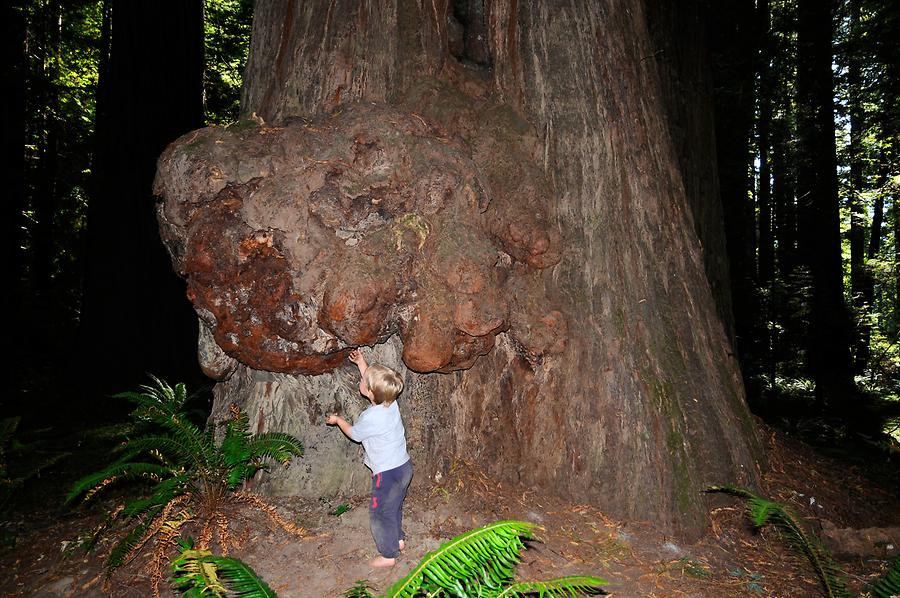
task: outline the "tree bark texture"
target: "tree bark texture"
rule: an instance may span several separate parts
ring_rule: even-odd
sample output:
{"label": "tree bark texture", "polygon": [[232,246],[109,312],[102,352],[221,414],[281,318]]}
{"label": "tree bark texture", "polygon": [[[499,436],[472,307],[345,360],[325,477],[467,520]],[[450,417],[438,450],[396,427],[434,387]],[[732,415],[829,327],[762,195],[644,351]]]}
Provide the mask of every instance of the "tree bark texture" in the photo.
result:
{"label": "tree bark texture", "polygon": [[[242,110],[274,127],[285,126],[295,116],[310,118],[350,102],[388,102],[463,141],[481,172],[497,172],[488,148],[498,128],[476,126],[483,111],[501,101],[526,117],[532,131],[520,131],[522,161],[536,164],[551,186],[545,202],[550,224],[564,241],[560,262],[527,275],[563,313],[569,325],[564,351],[533,358],[512,332],[498,334],[494,348],[467,369],[444,373],[415,374],[403,364],[404,348],[396,336],[374,347],[372,359],[400,370],[407,384],[400,402],[419,482],[441,475],[455,462],[475,463],[504,483],[522,484],[597,504],[615,517],[651,521],[668,530],[694,536],[706,525],[706,510],[698,493],[708,484],[725,481],[752,485],[757,481],[759,449],[737,366],[705,273],[704,258],[670,130],[642,2],[622,0],[608,3],[496,1],[484,4],[489,58],[457,61],[465,31],[446,2],[336,0],[331,2],[257,2]],[[230,402],[241,404],[258,430],[282,429],[302,436],[308,452],[287,471],[276,471],[265,483],[274,491],[320,496],[324,491],[364,490],[367,483],[352,456],[359,450],[321,422],[330,410],[356,415],[365,404],[356,391],[352,365],[344,364],[315,377],[255,371],[210,344],[213,330],[201,336],[201,352],[218,378],[214,418],[223,416]],[[434,89],[452,87],[451,101]]]}

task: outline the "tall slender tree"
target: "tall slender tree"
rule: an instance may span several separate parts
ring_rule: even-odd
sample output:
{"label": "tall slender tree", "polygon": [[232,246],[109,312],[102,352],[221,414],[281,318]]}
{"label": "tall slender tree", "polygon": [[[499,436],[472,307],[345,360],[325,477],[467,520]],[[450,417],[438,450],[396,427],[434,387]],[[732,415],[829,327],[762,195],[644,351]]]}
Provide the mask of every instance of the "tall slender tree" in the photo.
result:
{"label": "tall slender tree", "polygon": [[104,64],[99,87],[93,193],[88,216],[87,265],[78,369],[80,379],[88,381],[87,393],[106,393],[139,383],[148,373],[197,381],[199,375],[191,346],[196,340],[196,322],[184,297],[184,287],[171,271],[157,231],[151,185],[157,157],[166,144],[186,131],[203,125],[203,8],[201,0],[132,1],[112,0],[107,4],[110,41],[108,64]]}
{"label": "tall slender tree", "polygon": [[763,330],[762,335],[764,339],[760,344],[759,373],[768,375],[770,384],[774,384],[775,375],[773,371],[774,313],[773,307],[775,274],[775,251],[772,158],[772,139],[771,131],[774,114],[773,97],[778,78],[773,71],[773,47],[771,31],[771,10],[769,0],[761,0],[756,6],[759,47],[757,74],[757,109],[756,132],[759,168],[757,188],[758,250],[757,284],[766,300],[761,306],[759,327]]}
{"label": "tall slender tree", "polygon": [[38,37],[34,45],[37,55],[33,103],[41,117],[34,124],[36,130],[32,134],[37,146],[37,156],[32,197],[32,205],[36,223],[32,228],[31,243],[31,274],[34,296],[43,307],[37,311],[45,311],[52,297],[52,285],[55,238],[55,221],[59,197],[57,186],[60,126],[59,117],[59,78],[61,19],[60,6],[58,0],[50,0],[40,4],[34,16]]}
{"label": "tall slender tree", "polygon": [[717,161],[734,311],[736,344],[743,368],[744,380],[752,388],[759,360],[759,308],[756,281],[756,231],[753,202],[751,196],[750,160],[755,96],[755,77],[758,39],[754,0],[743,0],[730,3],[704,2],[704,11],[707,23],[706,31],[712,66],[712,76],[715,93],[714,103]]}
{"label": "tall slender tree", "polygon": [[[18,314],[23,303],[22,283],[25,258],[24,254],[25,162],[25,34],[26,28],[24,0],[15,0],[3,4],[0,14],[3,24],[1,76],[4,83],[4,93],[0,95],[0,134],[2,141],[2,156],[0,168],[5,185],[3,220],[3,278],[6,282],[11,313]],[[8,323],[9,333],[4,336],[7,347],[6,354],[16,354],[24,338],[24,323],[20,317],[15,317]],[[20,387],[16,379],[14,388]]]}
{"label": "tall slender tree", "polygon": [[833,1],[798,0],[798,63],[796,89],[797,93],[799,150],[798,155],[798,184],[799,246],[803,263],[809,270],[812,280],[810,329],[808,335],[808,365],[816,386],[816,396],[819,404],[850,416],[859,412],[854,403],[855,396],[850,358],[851,330],[843,292],[836,152],[834,133],[834,81],[832,73]]}
{"label": "tall slender tree", "polygon": [[868,313],[871,307],[867,289],[871,287],[870,276],[867,268],[868,250],[866,242],[867,216],[862,196],[866,190],[865,162],[863,140],[866,130],[863,89],[861,45],[860,0],[848,0],[848,38],[845,52],[847,64],[847,99],[850,122],[850,135],[848,151],[849,167],[849,178],[847,189],[850,218],[849,239],[850,243],[851,301],[856,324],[853,342],[853,365],[855,374],[861,374],[868,364],[869,358],[870,327]]}

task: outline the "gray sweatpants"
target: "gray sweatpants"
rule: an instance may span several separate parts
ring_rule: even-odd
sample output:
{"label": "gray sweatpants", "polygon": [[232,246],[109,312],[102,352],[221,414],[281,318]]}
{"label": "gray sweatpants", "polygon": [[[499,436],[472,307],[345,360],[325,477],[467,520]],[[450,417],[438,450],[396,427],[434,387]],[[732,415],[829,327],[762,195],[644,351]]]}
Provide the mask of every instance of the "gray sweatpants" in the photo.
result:
{"label": "gray sweatpants", "polygon": [[398,467],[373,475],[372,480],[372,493],[370,507],[370,528],[379,553],[386,558],[396,558],[399,554],[399,540],[404,539],[404,534],[402,528],[402,508],[413,473],[411,460]]}

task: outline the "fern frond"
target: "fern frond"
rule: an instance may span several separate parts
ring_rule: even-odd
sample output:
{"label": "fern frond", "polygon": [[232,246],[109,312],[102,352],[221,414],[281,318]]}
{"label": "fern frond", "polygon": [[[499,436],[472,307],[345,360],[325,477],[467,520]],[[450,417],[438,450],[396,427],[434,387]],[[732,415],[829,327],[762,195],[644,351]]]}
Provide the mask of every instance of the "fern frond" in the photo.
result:
{"label": "fern frond", "polygon": [[226,586],[233,595],[248,598],[276,598],[275,592],[256,574],[254,570],[244,563],[236,559],[225,557],[215,557],[218,562],[219,574]]}
{"label": "fern frond", "polygon": [[172,567],[174,575],[171,581],[177,590],[187,595],[196,595],[201,596],[205,594],[221,598],[226,595],[227,589],[222,583],[218,575],[218,566],[213,562],[206,562],[203,558],[211,555],[210,551],[188,549],[182,551],[181,555],[172,563]]}
{"label": "fern frond", "polygon": [[266,514],[270,520],[287,532],[297,537],[303,538],[309,535],[308,530],[293,523],[287,520],[278,514],[276,507],[268,503],[255,494],[247,492],[235,492],[233,496],[235,500],[252,506]]}
{"label": "fern frond", "polygon": [[116,462],[105,469],[82,478],[74,483],[64,502],[70,503],[83,494],[85,495],[84,501],[88,500],[105,487],[124,479],[130,479],[145,478],[149,479],[166,477],[171,473],[169,468],[158,464],[138,462],[130,462],[126,463]]}
{"label": "fern frond", "polygon": [[707,492],[722,492],[745,498],[748,517],[757,529],[771,522],[793,548],[806,556],[812,565],[820,581],[825,596],[829,598],[842,598],[851,596],[842,578],[842,571],[817,539],[809,535],[798,517],[782,504],[759,497],[746,489],[728,485],[708,487]]}
{"label": "fern frond", "polygon": [[367,580],[363,579],[361,580],[357,580],[352,587],[345,590],[344,595],[345,598],[375,598],[375,596],[372,592]]}
{"label": "fern frond", "polygon": [[874,597],[879,598],[891,598],[896,596],[900,596],[900,558],[896,558],[893,562],[887,572],[871,586],[871,592]]}
{"label": "fern frond", "polygon": [[121,512],[124,517],[129,518],[142,515],[156,506],[163,506],[178,496],[184,493],[187,482],[187,478],[182,475],[178,475],[162,481],[154,487],[150,496],[134,500],[127,503],[123,508]]}
{"label": "fern frond", "polygon": [[424,557],[416,568],[390,588],[385,595],[389,598],[411,598],[421,591],[434,592],[442,589],[456,595],[467,595],[475,593],[469,590],[480,585],[486,588],[500,588],[512,581],[515,568],[520,558],[520,552],[524,547],[523,541],[533,537],[534,524],[518,521],[500,521],[458,536]]}
{"label": "fern frond", "polygon": [[131,414],[132,418],[157,424],[170,431],[176,440],[189,449],[190,453],[200,459],[203,465],[207,464],[204,459],[214,447],[211,443],[204,442],[204,434],[198,427],[188,420],[185,414],[179,411],[187,399],[185,384],[179,383],[174,388],[151,374],[156,386],[141,385],[142,392],[127,391],[113,395],[118,398],[124,398],[134,403],[136,407]]}
{"label": "fern frond", "polygon": [[249,447],[248,418],[232,403],[230,410],[232,417],[225,423],[225,431],[222,442],[219,448],[219,456],[221,460],[229,469],[229,483],[232,487],[252,475],[259,468],[252,464],[252,454]]}
{"label": "fern frond", "polygon": [[87,534],[88,538],[86,542],[83,545],[83,549],[86,554],[93,550],[96,544],[106,531],[108,529],[115,523],[122,509],[122,505],[119,505],[107,514],[105,518],[92,530]]}
{"label": "fern frond", "polygon": [[[188,497],[185,494],[170,501],[159,509],[152,510],[115,548],[107,561],[107,570],[111,571],[130,562],[141,550],[148,541],[172,522],[171,514],[175,508],[187,501]],[[174,519],[185,521],[190,518],[187,510],[183,510]]]}
{"label": "fern frond", "polygon": [[757,495],[746,489],[732,484],[724,484],[722,485],[716,485],[710,486],[704,491],[707,493],[714,493],[716,492],[728,494],[742,498],[748,499],[753,498]]}
{"label": "fern frond", "polygon": [[206,436],[200,428],[187,419],[186,415],[182,413],[168,413],[159,415],[161,416],[154,422],[170,432],[173,437],[190,451],[194,459],[202,466],[208,466],[210,453],[215,451],[215,445],[207,441]]}
{"label": "fern frond", "polygon": [[604,593],[602,586],[610,583],[605,579],[592,576],[568,576],[546,581],[522,582],[513,584],[496,593],[485,594],[486,598],[521,598],[533,595],[549,598],[572,598],[579,595],[593,595]]}
{"label": "fern frond", "polygon": [[189,509],[182,509],[173,516],[167,514],[162,517],[162,522],[155,533],[158,534],[153,551],[153,556],[149,565],[150,583],[152,594],[155,598],[160,598],[159,586],[163,576],[162,570],[172,546],[178,543],[182,526],[189,521],[193,520],[193,515]]}
{"label": "fern frond", "polygon": [[185,385],[179,382],[174,388],[164,381],[151,374],[149,376],[155,384],[154,386],[146,385],[140,385],[141,392],[128,391],[116,394],[114,398],[125,398],[139,405],[155,404],[164,409],[174,412],[182,408],[188,397]]}
{"label": "fern frond", "polygon": [[113,452],[121,454],[120,461],[131,460],[143,454],[150,455],[162,464],[175,470],[181,467],[194,467],[199,465],[192,447],[181,440],[172,436],[154,435],[147,435],[127,441],[116,448]]}
{"label": "fern frond", "polygon": [[290,462],[293,457],[299,457],[303,455],[304,448],[301,442],[293,436],[285,433],[275,432],[267,432],[253,436],[249,441],[248,446],[251,453],[254,458],[268,458],[286,464]]}
{"label": "fern frond", "polygon": [[156,509],[149,511],[144,519],[139,522],[122,538],[115,544],[108,557],[105,564],[108,576],[128,562],[130,555],[135,553],[137,549],[145,543],[147,533],[159,512],[163,510],[161,506]]}
{"label": "fern frond", "polygon": [[240,484],[246,480],[252,478],[254,474],[262,468],[258,465],[241,463],[230,467],[227,476],[227,482],[228,488],[233,490]]}
{"label": "fern frond", "polygon": [[276,598],[276,594],[255,572],[252,568],[237,559],[215,555],[205,550],[185,550],[173,564],[173,569],[178,577],[172,580],[182,592],[186,587],[199,589],[202,595],[210,594],[216,596],[237,596],[247,598]]}

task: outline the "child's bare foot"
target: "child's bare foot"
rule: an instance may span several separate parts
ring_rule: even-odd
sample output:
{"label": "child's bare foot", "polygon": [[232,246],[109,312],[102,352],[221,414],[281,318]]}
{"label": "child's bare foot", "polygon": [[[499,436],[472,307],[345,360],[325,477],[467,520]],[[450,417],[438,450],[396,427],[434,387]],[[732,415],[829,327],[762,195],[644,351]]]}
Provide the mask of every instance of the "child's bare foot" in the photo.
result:
{"label": "child's bare foot", "polygon": [[401,552],[404,551],[405,547],[405,542],[402,538],[400,541],[399,539],[399,549]]}
{"label": "child's bare foot", "polygon": [[377,568],[382,568],[391,567],[396,564],[396,558],[387,558],[379,555],[379,556],[369,562],[370,567]]}

